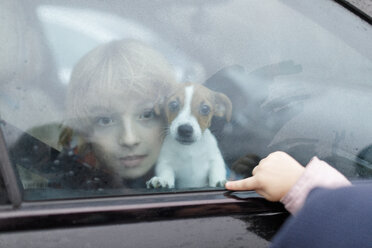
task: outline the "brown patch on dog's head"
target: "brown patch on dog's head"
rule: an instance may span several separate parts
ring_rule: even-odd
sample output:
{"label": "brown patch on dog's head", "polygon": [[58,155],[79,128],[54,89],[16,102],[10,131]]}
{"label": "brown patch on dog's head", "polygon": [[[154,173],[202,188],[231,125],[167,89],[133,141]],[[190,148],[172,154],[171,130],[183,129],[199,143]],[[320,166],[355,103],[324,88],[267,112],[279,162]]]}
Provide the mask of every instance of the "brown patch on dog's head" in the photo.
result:
{"label": "brown patch on dog's head", "polygon": [[202,131],[210,127],[213,116],[223,117],[225,116],[227,121],[231,121],[232,109],[232,104],[228,97],[221,93],[215,92],[200,84],[186,83],[180,85],[174,93],[164,101],[164,105],[163,107],[169,126],[183,108],[185,103],[185,88],[189,86],[193,86],[194,88],[191,105],[191,114],[196,117]]}
{"label": "brown patch on dog's head", "polygon": [[212,118],[214,114],[215,110],[214,97],[213,98],[214,92],[205,87],[201,85],[194,84],[194,91],[192,99],[191,110],[193,116],[196,117],[200,127],[203,131],[208,128],[210,127]]}
{"label": "brown patch on dog's head", "polygon": [[194,92],[192,102],[192,114],[196,117],[201,128],[204,132],[205,129],[210,127],[213,116],[223,117],[225,116],[227,121],[231,121],[232,107],[231,102],[227,96],[221,93],[216,92],[211,90],[204,86],[199,84],[194,84]]}
{"label": "brown patch on dog's head", "polygon": [[163,104],[164,113],[167,120],[169,126],[172,122],[177,116],[182,109],[184,105],[185,97],[185,86],[186,85],[182,84],[168,97],[166,99]]}

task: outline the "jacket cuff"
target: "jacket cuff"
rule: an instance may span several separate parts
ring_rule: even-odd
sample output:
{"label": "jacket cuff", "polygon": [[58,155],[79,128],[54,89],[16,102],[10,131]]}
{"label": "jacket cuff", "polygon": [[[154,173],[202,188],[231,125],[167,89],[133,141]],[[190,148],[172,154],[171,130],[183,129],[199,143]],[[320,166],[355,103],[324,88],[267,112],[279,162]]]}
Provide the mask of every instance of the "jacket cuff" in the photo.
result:
{"label": "jacket cuff", "polygon": [[324,161],[320,160],[316,157],[313,157],[307,165],[304,172],[299,179],[286,195],[280,200],[291,214],[295,214],[299,209],[301,209],[307,197],[311,190],[317,187],[333,188],[337,188],[351,185],[350,181],[344,176],[339,172]]}

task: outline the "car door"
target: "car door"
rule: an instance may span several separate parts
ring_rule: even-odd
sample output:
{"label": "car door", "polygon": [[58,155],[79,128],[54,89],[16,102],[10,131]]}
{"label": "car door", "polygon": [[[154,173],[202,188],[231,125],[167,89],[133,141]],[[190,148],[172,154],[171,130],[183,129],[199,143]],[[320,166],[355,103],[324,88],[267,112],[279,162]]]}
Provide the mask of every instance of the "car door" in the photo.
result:
{"label": "car door", "polygon": [[[280,204],[270,203],[252,192],[241,194],[230,193],[223,190],[214,191],[202,190],[198,192],[170,193],[110,197],[97,195],[85,200],[81,197],[90,191],[80,192],[79,199],[69,199],[72,195],[61,196],[56,200],[41,200],[40,196],[49,197],[61,194],[60,190],[43,193],[37,192],[29,194],[21,186],[17,173],[9,161],[4,145],[3,135],[1,145],[3,155],[1,160],[3,176],[6,183],[2,181],[1,224],[1,233],[0,244],[5,247],[18,247],[26,245],[32,247],[101,247],[105,246],[116,247],[193,247],[197,246],[214,247],[223,247],[227,245],[240,246],[248,243],[258,247],[266,247],[269,241],[287,217],[287,213]],[[39,199],[31,199],[38,196]]]}

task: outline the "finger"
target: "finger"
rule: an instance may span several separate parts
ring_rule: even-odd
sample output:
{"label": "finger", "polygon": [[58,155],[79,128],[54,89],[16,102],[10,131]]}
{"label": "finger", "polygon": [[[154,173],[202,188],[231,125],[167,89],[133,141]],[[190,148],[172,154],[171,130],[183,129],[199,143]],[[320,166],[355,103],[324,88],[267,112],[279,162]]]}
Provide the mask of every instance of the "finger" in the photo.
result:
{"label": "finger", "polygon": [[252,171],[252,175],[254,176],[257,172],[259,169],[259,165],[257,165],[257,167],[256,165]]}
{"label": "finger", "polygon": [[226,189],[231,190],[255,190],[257,186],[256,184],[257,184],[255,177],[250,177],[245,179],[234,181],[228,181],[225,185]]}

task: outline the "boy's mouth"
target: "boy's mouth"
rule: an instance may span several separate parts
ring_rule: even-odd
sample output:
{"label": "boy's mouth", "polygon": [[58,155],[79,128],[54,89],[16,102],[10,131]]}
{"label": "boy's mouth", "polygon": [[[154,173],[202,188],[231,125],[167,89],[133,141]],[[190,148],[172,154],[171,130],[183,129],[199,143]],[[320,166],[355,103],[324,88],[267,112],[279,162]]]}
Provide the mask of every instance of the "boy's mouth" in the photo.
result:
{"label": "boy's mouth", "polygon": [[138,167],[147,156],[148,155],[132,155],[134,156],[129,156],[123,157],[119,159],[122,165],[127,168],[133,168]]}

